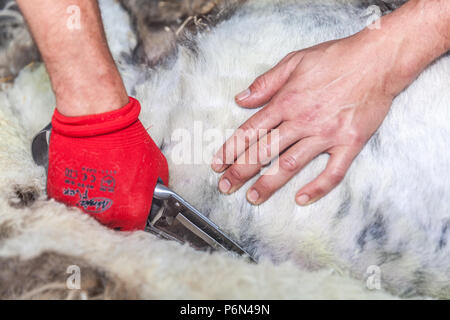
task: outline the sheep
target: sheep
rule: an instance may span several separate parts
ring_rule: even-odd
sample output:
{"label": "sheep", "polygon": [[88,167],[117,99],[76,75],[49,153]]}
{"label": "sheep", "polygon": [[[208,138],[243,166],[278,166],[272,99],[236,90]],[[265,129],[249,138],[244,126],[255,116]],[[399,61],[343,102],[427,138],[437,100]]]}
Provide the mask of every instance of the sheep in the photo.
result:
{"label": "sheep", "polygon": [[[358,1],[322,0],[257,0],[244,2],[214,27],[195,34],[187,33],[170,57],[154,70],[129,60],[137,41],[114,20],[114,16],[122,16],[126,26],[129,21],[118,6],[104,0],[102,6],[108,38],[128,90],[142,102],[141,120],[168,159],[172,187],[235,239],[260,261],[256,266],[221,252],[210,254],[159,239],[143,232],[124,234],[108,230],[77,210],[44,198],[45,172],[32,164],[27,146],[33,134],[47,123],[55,104],[43,66],[31,66],[22,71],[11,88],[0,94],[1,117],[2,121],[0,151],[0,231],[0,258],[33,259],[49,251],[78,258],[124,281],[142,298],[303,298],[339,297],[356,298],[392,298],[391,294],[407,297],[418,296],[450,298],[450,245],[450,203],[450,157],[445,152],[450,146],[448,118],[450,93],[447,89],[450,59],[446,55],[427,68],[413,84],[396,98],[385,121],[355,160],[343,182],[325,198],[307,207],[298,207],[294,201],[294,192],[324,169],[328,156],[321,155],[263,205],[253,206],[246,201],[244,188],[232,195],[224,196],[217,191],[218,175],[212,172],[209,163],[217,145],[196,132],[220,132],[222,143],[230,129],[235,129],[256,111],[238,108],[233,101],[234,94],[244,88],[258,75],[267,70],[289,52],[356,33],[367,25],[367,7]],[[193,138],[180,150],[180,138],[184,134]],[[374,285],[384,290],[367,291],[362,288]],[[114,42],[112,35],[123,40]]]}

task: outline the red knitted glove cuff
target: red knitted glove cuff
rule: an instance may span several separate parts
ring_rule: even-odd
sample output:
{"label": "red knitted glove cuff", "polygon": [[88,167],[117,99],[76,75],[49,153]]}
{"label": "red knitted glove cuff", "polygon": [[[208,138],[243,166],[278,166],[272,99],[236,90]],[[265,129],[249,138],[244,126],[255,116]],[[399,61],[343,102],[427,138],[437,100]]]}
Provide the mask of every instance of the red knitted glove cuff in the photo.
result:
{"label": "red knitted glove cuff", "polygon": [[129,126],[137,120],[141,109],[139,102],[135,99],[129,96],[129,103],[120,109],[109,112],[98,114],[75,117],[69,117],[62,115],[56,108],[52,120],[52,130],[66,136],[75,137],[87,137],[105,134],[119,130]]}
{"label": "red knitted glove cuff", "polygon": [[159,177],[168,184],[168,169],[166,160],[139,120],[140,105],[137,100],[130,98],[130,103],[118,110],[101,114],[76,117],[67,117],[55,111],[52,121],[52,131],[50,139],[47,190],[48,196],[68,205],[78,207],[109,227],[122,230],[144,229],[151,206],[154,188]]}

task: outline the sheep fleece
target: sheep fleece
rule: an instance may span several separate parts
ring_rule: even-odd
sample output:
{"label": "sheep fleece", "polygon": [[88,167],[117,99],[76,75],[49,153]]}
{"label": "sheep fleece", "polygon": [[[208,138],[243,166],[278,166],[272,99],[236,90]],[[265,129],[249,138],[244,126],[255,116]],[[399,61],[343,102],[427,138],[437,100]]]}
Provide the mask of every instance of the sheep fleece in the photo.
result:
{"label": "sheep fleece", "polygon": [[[385,121],[355,160],[343,182],[325,198],[307,207],[298,207],[294,201],[295,192],[324,169],[328,155],[319,156],[267,202],[257,207],[249,205],[245,198],[246,186],[231,196],[222,196],[217,189],[218,177],[208,165],[215,150],[228,134],[256,111],[238,108],[233,101],[234,94],[247,87],[254,78],[271,67],[289,52],[329,40],[348,36],[364,28],[368,20],[367,8],[358,1],[267,1],[247,1],[214,27],[194,35],[187,34],[174,53],[163,65],[151,70],[130,62],[136,41],[128,16],[114,1],[102,0],[101,4],[110,45],[128,89],[142,104],[141,120],[168,158],[172,187],[239,242],[260,261],[256,266],[224,253],[209,254],[157,238],[144,232],[121,233],[108,230],[77,210],[45,198],[45,172],[32,163],[29,148],[31,136],[49,121],[55,103],[43,65],[27,66],[11,86],[0,92],[0,261],[29,261],[49,252],[64,256],[107,274],[106,281],[118,281],[118,287],[145,298],[392,298],[391,294],[407,297],[415,296],[450,297],[450,203],[450,161],[449,90],[450,58],[446,55],[427,68],[411,86],[396,98]],[[367,290],[366,283],[374,269],[381,278],[381,290]],[[200,133],[222,132],[224,138],[214,144]]]}

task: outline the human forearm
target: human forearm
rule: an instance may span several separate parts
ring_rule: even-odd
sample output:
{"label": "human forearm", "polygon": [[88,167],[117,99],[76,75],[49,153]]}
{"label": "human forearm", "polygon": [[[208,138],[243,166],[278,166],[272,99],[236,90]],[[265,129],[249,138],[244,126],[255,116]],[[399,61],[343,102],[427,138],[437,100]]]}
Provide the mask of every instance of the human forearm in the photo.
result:
{"label": "human forearm", "polygon": [[450,0],[409,0],[404,6],[381,19],[379,29],[373,28],[368,28],[361,32],[361,37],[377,46],[378,55],[384,56],[381,60],[386,64],[382,67],[386,73],[386,86],[392,90],[392,94],[397,94],[413,81],[424,68],[441,55],[450,50]]}
{"label": "human forearm", "polygon": [[[68,116],[73,116],[105,112],[119,108],[128,102],[128,97],[121,78],[109,51],[104,33],[97,1],[91,0],[33,0],[17,0],[19,5],[25,17],[40,50],[48,71],[56,97],[57,108],[62,113]],[[71,15],[66,9],[75,4],[80,10],[80,24],[70,28],[67,23]]]}

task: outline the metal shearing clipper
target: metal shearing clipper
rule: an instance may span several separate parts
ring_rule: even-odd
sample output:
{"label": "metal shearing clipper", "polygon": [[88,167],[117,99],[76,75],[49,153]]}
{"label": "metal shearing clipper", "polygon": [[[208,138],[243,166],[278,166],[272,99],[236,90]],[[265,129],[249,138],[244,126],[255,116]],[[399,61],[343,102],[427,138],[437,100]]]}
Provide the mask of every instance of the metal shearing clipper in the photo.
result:
{"label": "metal shearing clipper", "polygon": [[[145,231],[150,232],[160,237],[169,240],[173,240],[182,243],[188,243],[193,247],[200,250],[221,250],[230,251],[240,255],[248,256],[251,261],[255,262],[252,256],[245,251],[242,247],[228,236],[216,225],[179,195],[167,187],[162,183],[157,183],[153,195],[152,207],[148,217]],[[33,139],[31,148],[33,159],[36,164],[48,168],[48,154],[51,129],[51,123],[36,135]]]}

